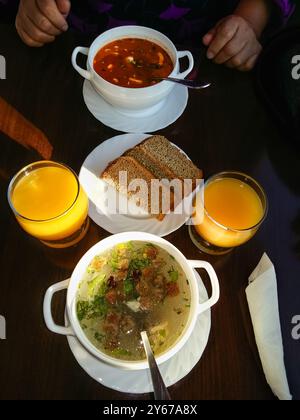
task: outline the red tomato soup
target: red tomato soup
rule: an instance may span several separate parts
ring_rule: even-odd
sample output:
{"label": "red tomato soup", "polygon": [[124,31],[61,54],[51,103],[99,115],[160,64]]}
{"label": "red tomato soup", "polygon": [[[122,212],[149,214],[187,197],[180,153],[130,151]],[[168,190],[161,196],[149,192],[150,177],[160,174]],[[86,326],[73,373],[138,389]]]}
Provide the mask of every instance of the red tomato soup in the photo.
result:
{"label": "red tomato soup", "polygon": [[109,82],[116,85],[129,88],[140,88],[150,86],[159,82],[152,79],[156,77],[166,77],[172,72],[174,65],[168,53],[156,43],[144,39],[134,38],[124,38],[110,43],[101,48],[96,55],[94,59],[94,70],[103,78]]}

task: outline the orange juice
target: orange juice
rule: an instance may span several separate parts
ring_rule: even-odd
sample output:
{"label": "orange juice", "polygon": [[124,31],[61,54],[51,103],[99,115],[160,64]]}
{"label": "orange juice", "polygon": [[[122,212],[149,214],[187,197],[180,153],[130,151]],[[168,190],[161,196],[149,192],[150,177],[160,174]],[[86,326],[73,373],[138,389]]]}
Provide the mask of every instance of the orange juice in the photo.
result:
{"label": "orange juice", "polygon": [[[49,162],[38,162],[36,167],[31,170],[25,171],[23,176],[16,180],[15,185],[12,190],[10,199],[18,221],[24,230],[33,236],[43,241],[48,242],[62,241],[69,237],[75,244],[80,238],[70,238],[81,230],[87,218],[88,210],[88,199],[85,193],[81,187],[75,174],[68,168],[62,165]],[[63,244],[58,245],[63,247]]]}
{"label": "orange juice", "polygon": [[240,179],[234,178],[225,178],[215,179],[206,185],[204,191],[204,202],[205,212],[201,215],[196,210],[193,222],[196,230],[201,237],[209,243],[222,248],[230,248],[240,245],[250,239],[255,233],[264,216],[265,210],[264,206],[260,197],[253,187]]}

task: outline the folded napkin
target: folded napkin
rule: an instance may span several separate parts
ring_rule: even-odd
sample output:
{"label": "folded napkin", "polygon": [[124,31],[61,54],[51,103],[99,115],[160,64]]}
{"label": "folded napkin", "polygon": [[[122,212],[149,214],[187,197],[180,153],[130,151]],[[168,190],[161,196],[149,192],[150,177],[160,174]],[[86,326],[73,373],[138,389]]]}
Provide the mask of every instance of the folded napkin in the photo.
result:
{"label": "folded napkin", "polygon": [[265,253],[256,268],[249,278],[249,285],[246,290],[246,293],[257,345],[266,379],[274,394],[281,400],[291,400],[292,398],[289,389],[284,362],[284,358],[281,329],[279,314],[276,274],[272,263]]}

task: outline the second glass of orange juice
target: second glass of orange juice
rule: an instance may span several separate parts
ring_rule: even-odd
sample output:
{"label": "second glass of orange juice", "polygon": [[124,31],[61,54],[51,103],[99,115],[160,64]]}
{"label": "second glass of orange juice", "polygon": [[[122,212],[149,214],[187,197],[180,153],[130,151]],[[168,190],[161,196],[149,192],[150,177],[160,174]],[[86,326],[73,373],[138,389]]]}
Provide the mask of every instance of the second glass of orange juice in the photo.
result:
{"label": "second glass of orange juice", "polygon": [[204,252],[215,255],[227,253],[233,248],[238,246],[246,242],[254,236],[266,216],[268,207],[266,194],[261,186],[252,178],[245,174],[238,172],[222,172],[212,177],[205,183],[204,190],[204,205],[202,200],[196,200],[196,206],[192,219],[192,223],[189,227],[190,236],[195,245]]}
{"label": "second glass of orange juice", "polygon": [[12,180],[9,186],[8,193],[8,199],[11,207],[19,223],[24,230],[50,247],[61,248],[72,246],[81,240],[87,232],[89,226],[88,211],[88,199],[86,194],[80,185],[77,177],[73,170],[65,165],[49,161],[41,161],[32,164],[21,170]]}

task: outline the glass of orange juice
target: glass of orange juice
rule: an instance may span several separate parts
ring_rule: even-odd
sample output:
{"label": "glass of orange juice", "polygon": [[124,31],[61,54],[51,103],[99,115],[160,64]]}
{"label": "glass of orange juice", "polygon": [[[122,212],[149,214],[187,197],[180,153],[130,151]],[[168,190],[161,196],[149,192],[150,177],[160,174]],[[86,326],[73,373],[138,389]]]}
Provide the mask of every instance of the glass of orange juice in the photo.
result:
{"label": "glass of orange juice", "polygon": [[8,200],[17,220],[23,229],[32,236],[38,239],[48,246],[55,248],[65,248],[76,244],[84,237],[89,227],[88,208],[88,199],[86,194],[80,185],[78,178],[74,171],[65,165],[49,161],[40,161],[29,165],[16,174],[10,183],[8,190]]}
{"label": "glass of orange juice", "polygon": [[189,227],[189,234],[194,244],[201,250],[207,253],[215,255],[220,255],[229,252],[234,248],[246,242],[253,237],[266,217],[268,208],[268,204],[266,195],[262,187],[254,179],[247,175],[239,172],[223,172],[215,175],[206,181],[204,188],[203,199],[195,200],[194,212]]}

